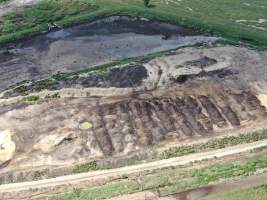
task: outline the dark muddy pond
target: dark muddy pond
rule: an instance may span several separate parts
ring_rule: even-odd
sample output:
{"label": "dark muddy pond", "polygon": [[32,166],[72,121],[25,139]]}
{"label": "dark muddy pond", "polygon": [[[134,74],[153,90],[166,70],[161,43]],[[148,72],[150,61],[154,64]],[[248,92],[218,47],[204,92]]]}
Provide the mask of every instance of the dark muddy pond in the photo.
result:
{"label": "dark muddy pond", "polygon": [[61,71],[75,71],[92,66],[109,62],[114,60],[138,56],[146,54],[175,48],[186,45],[215,40],[216,38],[201,34],[188,29],[166,23],[154,22],[139,18],[119,17],[110,17],[90,23],[76,26],[69,28],[32,37],[26,40],[5,46],[0,48],[0,91],[11,85],[26,80],[30,80],[44,78]]}
{"label": "dark muddy pond", "polygon": [[251,188],[266,184],[267,182],[267,174],[262,174],[252,175],[248,177],[244,177],[240,179],[240,177],[235,180],[232,180],[228,182],[224,182],[217,184],[199,188],[189,190],[177,193],[169,196],[171,197],[178,200],[201,200],[205,197],[208,196],[221,194],[234,191],[243,190],[249,188]]}

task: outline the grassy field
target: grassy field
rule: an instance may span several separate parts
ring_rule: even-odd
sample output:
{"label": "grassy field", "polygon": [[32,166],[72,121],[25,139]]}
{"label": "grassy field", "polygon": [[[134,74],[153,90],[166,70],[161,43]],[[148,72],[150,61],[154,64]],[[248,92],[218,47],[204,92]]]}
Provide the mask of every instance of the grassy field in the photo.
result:
{"label": "grassy field", "polygon": [[196,169],[188,171],[184,171],[175,169],[170,169],[162,170],[156,174],[149,175],[137,177],[130,180],[125,177],[125,179],[115,183],[111,183],[95,188],[84,190],[74,190],[73,192],[61,195],[48,198],[48,200],[69,200],[73,199],[86,200],[96,200],[105,199],[125,194],[141,191],[155,189],[159,191],[160,196],[164,196],[179,192],[187,189],[191,189],[196,188],[223,181],[228,181],[233,178],[246,176],[254,174],[259,170],[266,169],[267,165],[267,155],[255,158],[245,159],[241,161],[232,163],[224,164],[219,164],[200,169]]}
{"label": "grassy field", "polygon": [[152,7],[145,7],[142,0],[77,0],[58,0],[44,0],[44,2],[26,9],[22,12],[13,13],[3,17],[0,20],[0,44],[21,38],[35,32],[39,32],[48,29],[47,22],[54,22],[62,27],[93,20],[101,16],[122,15],[143,16],[152,19],[156,19],[171,22],[207,32],[227,38],[234,41],[243,42],[247,44],[253,45],[260,49],[267,49],[267,20],[267,1],[256,0],[249,4],[246,0],[187,0],[181,1],[175,0],[171,1],[165,0],[151,0]]}
{"label": "grassy field", "polygon": [[230,192],[223,194],[215,196],[211,196],[203,199],[201,200],[266,200],[267,198],[267,185],[263,185],[261,186],[244,190],[234,191],[236,192]]}

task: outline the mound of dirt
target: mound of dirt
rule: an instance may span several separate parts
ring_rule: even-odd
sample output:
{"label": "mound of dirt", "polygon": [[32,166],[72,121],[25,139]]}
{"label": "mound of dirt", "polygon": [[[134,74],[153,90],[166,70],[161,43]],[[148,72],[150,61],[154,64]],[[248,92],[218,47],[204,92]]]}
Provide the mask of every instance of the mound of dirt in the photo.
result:
{"label": "mound of dirt", "polygon": [[14,142],[11,138],[11,134],[10,131],[6,130],[4,131],[0,131],[0,166],[8,161],[10,161],[13,157],[15,153],[16,147],[15,143]]}
{"label": "mound of dirt", "polygon": [[72,132],[71,132],[66,131],[61,134],[47,135],[40,137],[40,139],[38,141],[33,147],[34,150],[39,150],[43,153],[47,154],[50,153],[56,149],[58,145],[62,144],[65,141],[71,140],[73,139]]}

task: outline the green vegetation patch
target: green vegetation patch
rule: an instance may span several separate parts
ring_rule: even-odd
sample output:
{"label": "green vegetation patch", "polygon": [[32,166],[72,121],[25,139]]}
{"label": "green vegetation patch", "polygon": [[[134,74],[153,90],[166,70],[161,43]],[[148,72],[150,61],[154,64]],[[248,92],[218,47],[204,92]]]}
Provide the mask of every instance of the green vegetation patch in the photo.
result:
{"label": "green vegetation patch", "polygon": [[139,191],[139,186],[137,182],[135,181],[124,181],[124,182],[112,184],[105,185],[100,187],[87,190],[74,190],[74,192],[54,197],[48,198],[50,200],[72,200],[76,199],[83,200],[99,200],[106,199],[121,195]]}
{"label": "green vegetation patch", "polygon": [[0,0],[0,4],[4,2],[9,1],[7,0]]}
{"label": "green vegetation patch", "polygon": [[267,185],[264,185],[260,186],[248,189],[235,191],[233,192],[229,192],[222,194],[214,196],[214,195],[201,199],[204,200],[266,200],[267,198]]}
{"label": "green vegetation patch", "polygon": [[[94,20],[100,17],[116,15],[142,16],[149,19],[167,21],[191,28],[217,35],[227,38],[231,40],[248,44],[259,49],[267,49],[267,23],[260,19],[267,19],[267,1],[257,0],[250,4],[247,3],[247,0],[190,0],[184,1],[174,0],[170,1],[154,0],[149,3],[145,0],[145,6],[143,0],[99,0],[95,1],[81,0],[44,0],[43,2],[25,9],[26,11],[9,14],[1,18],[0,23],[0,43],[4,43],[21,38],[33,33],[48,29],[47,23],[53,22],[62,27]],[[251,27],[251,21],[255,23]]]}
{"label": "green vegetation patch", "polygon": [[84,13],[84,12],[91,11],[96,9],[96,7],[91,5],[88,1],[72,0],[44,0],[37,4],[25,9],[23,12],[17,12],[8,14],[0,18],[0,35],[11,34],[15,34],[16,31],[18,35],[20,31],[26,31],[27,29],[34,30],[36,27],[36,31],[43,29],[44,27],[48,28],[47,23],[51,23],[68,18],[68,17]]}
{"label": "green vegetation patch", "polygon": [[221,164],[210,166],[206,168],[199,169],[195,169],[189,172],[182,174],[185,177],[181,178],[175,179],[170,184],[160,188],[159,189],[161,196],[164,196],[179,192],[188,189],[192,189],[223,181],[231,180],[233,178],[238,177],[242,177],[252,175],[256,173],[260,169],[265,169],[267,166],[267,156],[263,156],[258,158],[247,159],[240,162],[225,164]]}
{"label": "green vegetation patch", "polygon": [[98,170],[99,168],[96,161],[90,161],[92,162],[88,162],[83,164],[77,165],[73,168],[72,172],[75,173],[80,173],[92,171]]}
{"label": "green vegetation patch", "polygon": [[221,149],[227,147],[234,146],[240,144],[250,143],[258,141],[265,139],[267,139],[267,130],[262,130],[264,131],[255,132],[247,134],[241,134],[237,136],[229,136],[221,138],[212,139],[207,142],[208,143],[203,143],[190,145],[175,147],[171,148],[161,153],[160,156],[161,159],[166,159],[174,157],[177,157],[193,153],[201,152],[210,150]]}
{"label": "green vegetation patch", "polygon": [[37,101],[41,98],[39,96],[31,95],[33,96],[28,96],[23,98],[24,101],[29,101],[32,102]]}
{"label": "green vegetation patch", "polygon": [[14,86],[13,88],[15,89],[11,89],[13,92],[17,94],[22,96],[26,96],[33,92],[39,92],[46,89],[55,89],[58,83],[55,79],[51,78],[47,78],[49,79],[40,80],[31,82],[24,85],[25,84],[18,86]]}

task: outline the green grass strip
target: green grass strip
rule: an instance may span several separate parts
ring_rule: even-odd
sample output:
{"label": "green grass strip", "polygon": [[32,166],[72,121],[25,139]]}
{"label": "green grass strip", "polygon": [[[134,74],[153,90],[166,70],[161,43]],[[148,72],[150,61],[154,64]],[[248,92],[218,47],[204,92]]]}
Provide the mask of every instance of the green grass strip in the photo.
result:
{"label": "green grass strip", "polygon": [[250,143],[258,141],[265,139],[267,139],[267,130],[262,130],[264,131],[260,131],[246,134],[241,134],[237,136],[229,136],[221,138],[211,139],[208,142],[204,143],[190,145],[175,147],[169,149],[165,151],[160,154],[160,159],[165,159],[187,155],[192,153],[196,153],[206,151],[225,148],[227,147],[234,146],[239,144],[243,144]]}

